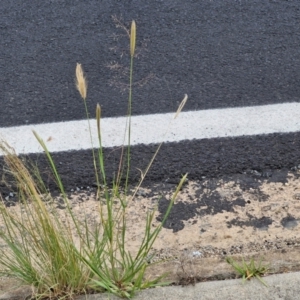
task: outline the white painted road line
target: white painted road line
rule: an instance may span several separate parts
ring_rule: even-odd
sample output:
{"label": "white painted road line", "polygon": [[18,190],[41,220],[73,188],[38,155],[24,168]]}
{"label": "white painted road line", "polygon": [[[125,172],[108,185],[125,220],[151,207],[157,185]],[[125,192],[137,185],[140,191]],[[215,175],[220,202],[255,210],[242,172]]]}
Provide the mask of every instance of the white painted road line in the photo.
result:
{"label": "white painted road line", "polygon": [[[187,140],[210,138],[244,136],[277,133],[300,132],[300,103],[287,103],[281,104],[258,106],[183,112],[173,121],[169,132],[165,134],[170,122],[174,118],[174,113],[132,116],[132,132],[131,145],[144,144],[156,144],[163,141],[168,142],[176,142]],[[12,127],[0,128],[0,137],[9,143],[15,149],[17,154],[25,154],[42,152],[41,148],[35,139],[32,132],[33,129],[43,138],[51,152],[58,152],[72,150],[82,150],[91,148],[91,145],[88,128],[88,124],[86,120],[74,121]],[[105,118],[101,120],[102,135],[103,147],[113,147],[123,145],[126,117],[119,117],[115,118]],[[94,142],[97,146],[97,137],[96,124],[95,120],[91,120],[92,132]]]}

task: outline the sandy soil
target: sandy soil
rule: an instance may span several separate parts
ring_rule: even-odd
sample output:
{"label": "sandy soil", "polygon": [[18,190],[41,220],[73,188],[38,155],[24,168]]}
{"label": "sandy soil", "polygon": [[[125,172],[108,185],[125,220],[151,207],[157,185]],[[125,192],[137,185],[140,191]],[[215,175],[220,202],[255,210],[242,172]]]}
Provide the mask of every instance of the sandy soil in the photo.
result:
{"label": "sandy soil", "polygon": [[[203,179],[199,181],[188,181],[182,189],[171,212],[170,216],[153,247],[154,260],[164,259],[164,263],[156,265],[149,273],[160,274],[166,271],[170,272],[169,279],[177,283],[188,284],[200,280],[235,278],[233,270],[224,260],[228,256],[262,259],[270,266],[270,272],[286,272],[300,269],[300,180],[298,172],[273,172],[264,176],[255,171],[249,173],[218,179]],[[127,244],[130,251],[136,252],[143,236],[147,211],[157,208],[156,217],[152,225],[154,228],[159,225],[176,185],[164,183],[147,186],[140,190],[136,199],[128,203],[128,224]],[[94,190],[77,192],[70,195],[70,202],[74,213],[81,219],[88,218],[90,226],[99,221],[99,202],[95,200]],[[16,282],[3,278],[0,282],[0,289],[2,293],[14,286]],[[62,218],[66,218],[64,204],[57,198],[56,206]],[[22,209],[18,204],[9,208],[15,213],[19,213]]]}

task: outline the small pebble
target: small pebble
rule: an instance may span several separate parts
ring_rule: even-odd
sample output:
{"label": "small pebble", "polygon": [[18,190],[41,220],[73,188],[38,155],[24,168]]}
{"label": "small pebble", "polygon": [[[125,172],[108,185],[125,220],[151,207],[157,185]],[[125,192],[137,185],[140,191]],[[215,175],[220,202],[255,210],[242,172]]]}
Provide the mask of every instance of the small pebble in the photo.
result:
{"label": "small pebble", "polygon": [[140,189],[137,193],[138,196],[146,197],[147,194],[143,191],[140,191]]}
{"label": "small pebble", "polygon": [[251,173],[256,176],[260,177],[261,175],[261,173],[255,170],[254,169]]}
{"label": "small pebble", "polygon": [[202,253],[198,251],[193,251],[193,257],[201,257],[202,255]]}

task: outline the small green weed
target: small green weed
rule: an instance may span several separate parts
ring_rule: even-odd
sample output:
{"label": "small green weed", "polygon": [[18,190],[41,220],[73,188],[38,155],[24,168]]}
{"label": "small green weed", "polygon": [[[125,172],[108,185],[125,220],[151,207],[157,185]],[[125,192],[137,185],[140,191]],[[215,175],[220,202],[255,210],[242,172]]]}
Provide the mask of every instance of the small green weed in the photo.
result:
{"label": "small green weed", "polygon": [[232,258],[228,257],[227,256],[226,261],[226,262],[230,264],[241,276],[244,282],[247,280],[249,280],[254,277],[258,279],[263,285],[267,286],[267,284],[262,280],[261,276],[262,276],[268,272],[268,266],[262,264],[262,260],[261,259],[257,266],[255,263],[254,258],[251,258],[250,262],[248,263],[245,262],[244,258],[242,259],[242,263],[239,263]]}

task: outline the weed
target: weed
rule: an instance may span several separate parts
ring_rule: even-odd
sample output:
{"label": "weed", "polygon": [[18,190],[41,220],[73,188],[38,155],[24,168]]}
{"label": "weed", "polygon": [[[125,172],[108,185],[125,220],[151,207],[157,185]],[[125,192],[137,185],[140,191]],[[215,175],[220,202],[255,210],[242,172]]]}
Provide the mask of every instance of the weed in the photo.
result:
{"label": "weed", "polygon": [[179,279],[178,284],[182,285],[183,286],[193,284],[194,286],[197,281],[197,275],[194,267],[195,261],[194,262],[194,258],[191,254],[190,256],[187,251],[181,255],[178,260],[179,268],[178,266],[177,274]]}
{"label": "weed", "polygon": [[233,258],[227,257],[226,262],[230,264],[239,274],[242,278],[244,282],[247,280],[249,280],[254,277],[258,279],[261,283],[267,286],[267,284],[262,280],[261,276],[262,276],[268,272],[268,266],[262,264],[262,259],[256,266],[256,264],[253,257],[248,264],[245,261],[243,257],[242,263],[240,263],[236,262]]}
{"label": "weed", "polygon": [[[13,209],[6,208],[4,201],[0,205],[0,212],[5,226],[0,231],[0,237],[6,246],[0,248],[0,264],[4,268],[3,273],[21,280],[23,282],[32,285],[36,288],[35,293],[41,298],[48,296],[55,297],[69,297],[73,294],[82,293],[86,291],[90,278],[91,272],[78,256],[83,254],[83,246],[76,247],[73,240],[73,234],[70,229],[71,225],[63,223],[54,207],[53,201],[45,203],[38,187],[35,181],[19,158],[7,144],[1,142],[0,147],[5,156],[4,159],[16,181],[18,184],[19,197],[21,204]],[[73,221],[78,225],[77,230],[78,234],[84,234],[84,233],[75,220]],[[72,214],[70,207],[68,207],[68,214]]]}
{"label": "weed", "polygon": [[[130,146],[133,64],[136,40],[136,25],[134,20],[131,25],[130,36],[130,75],[127,120],[124,136],[124,142],[117,175],[111,187],[107,184],[105,169],[105,159],[103,154],[101,130],[101,105],[96,105],[97,141],[99,147],[95,148],[87,105],[87,84],[81,64],[76,65],[76,86],[83,101],[87,118],[92,149],[93,163],[97,183],[98,219],[91,227],[87,215],[82,222],[73,212],[71,204],[65,192],[63,184],[51,155],[45,142],[40,137],[37,132],[33,131],[35,137],[42,147],[51,167],[53,175],[61,194],[65,209],[63,218],[55,206],[55,199],[47,195],[48,202],[44,202],[45,196],[41,194],[46,190],[39,175],[32,176],[29,171],[10,146],[4,142],[0,142],[0,149],[4,156],[5,162],[14,178],[19,191],[20,205],[12,209],[6,207],[3,198],[0,204],[0,213],[4,222],[4,226],[0,228],[0,239],[5,243],[5,247],[0,247],[0,265],[4,268],[3,273],[19,279],[23,282],[32,285],[35,290],[34,295],[39,298],[50,298],[69,299],[75,294],[83,294],[92,291],[108,292],[122,297],[131,298],[135,292],[142,289],[167,284],[162,281],[164,274],[155,278],[146,278],[145,273],[147,268],[151,266],[149,262],[149,253],[169,214],[179,191],[186,180],[187,174],[183,176],[172,197],[163,219],[159,226],[153,229],[152,225],[156,210],[148,212],[143,237],[136,253],[131,253],[127,248],[126,234],[128,230],[127,223],[127,208],[129,201],[133,201],[162,144],[158,148],[148,165],[134,191],[130,196],[128,192],[131,150]],[[187,100],[187,94],[176,112],[174,119],[178,116]],[[120,182],[125,182],[123,187]]]}

